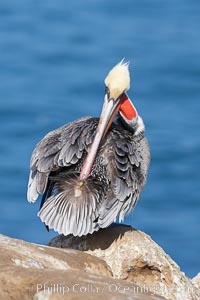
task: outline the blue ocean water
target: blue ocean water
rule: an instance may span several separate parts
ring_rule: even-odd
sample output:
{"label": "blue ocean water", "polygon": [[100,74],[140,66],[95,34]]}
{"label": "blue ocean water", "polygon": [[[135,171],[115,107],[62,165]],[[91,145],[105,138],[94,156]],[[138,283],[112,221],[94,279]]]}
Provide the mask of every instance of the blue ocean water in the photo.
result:
{"label": "blue ocean water", "polygon": [[26,192],[31,152],[38,141],[49,131],[84,115],[98,116],[103,102],[104,88],[103,80],[109,69],[124,57],[130,61],[132,84],[129,94],[146,125],[146,132],[151,148],[152,160],[147,184],[134,213],[127,217],[125,222],[149,234],[179,265],[188,276],[193,277],[200,269],[200,171],[200,140],[199,136],[200,120],[200,41],[199,37],[200,19],[200,1],[177,0],[161,1],[156,0],[148,1],[131,0],[115,1],[98,0],[54,1],[23,0],[15,1],[3,0],[0,4],[0,118],[1,122],[0,139],[0,158],[1,206],[0,233],[36,243],[46,243],[57,233],[45,231],[44,226],[36,215],[39,204],[31,205],[26,201]]}

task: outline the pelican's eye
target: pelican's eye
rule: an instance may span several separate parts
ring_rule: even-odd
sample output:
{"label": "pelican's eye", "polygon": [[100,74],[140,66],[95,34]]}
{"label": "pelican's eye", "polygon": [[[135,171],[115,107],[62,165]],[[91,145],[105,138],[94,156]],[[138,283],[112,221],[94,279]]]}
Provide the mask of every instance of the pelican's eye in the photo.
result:
{"label": "pelican's eye", "polygon": [[110,91],[108,87],[106,85],[105,92],[107,94],[108,100],[110,97]]}

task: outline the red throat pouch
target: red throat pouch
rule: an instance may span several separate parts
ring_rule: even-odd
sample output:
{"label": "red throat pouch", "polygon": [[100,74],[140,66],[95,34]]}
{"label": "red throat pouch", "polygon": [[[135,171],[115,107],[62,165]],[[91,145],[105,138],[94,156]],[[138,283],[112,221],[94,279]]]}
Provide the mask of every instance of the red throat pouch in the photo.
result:
{"label": "red throat pouch", "polygon": [[124,93],[121,98],[121,102],[120,105],[119,110],[127,120],[131,121],[132,119],[136,118],[137,114],[137,112],[131,101],[125,93]]}

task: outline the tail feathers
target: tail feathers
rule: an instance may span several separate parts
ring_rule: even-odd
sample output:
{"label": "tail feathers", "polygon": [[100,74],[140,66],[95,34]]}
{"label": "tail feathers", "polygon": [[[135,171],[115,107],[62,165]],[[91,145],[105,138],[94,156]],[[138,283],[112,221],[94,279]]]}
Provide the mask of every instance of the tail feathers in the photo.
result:
{"label": "tail feathers", "polygon": [[89,180],[81,186],[77,179],[72,179],[72,178],[68,181],[62,182],[62,187],[65,183],[65,189],[61,190],[55,195],[53,195],[44,202],[42,207],[39,212],[38,215],[41,219],[50,229],[52,228],[60,234],[69,235],[67,234],[72,234],[75,236],[80,236],[88,234],[93,232],[99,229],[97,222],[100,203],[101,196],[99,183],[95,183]]}

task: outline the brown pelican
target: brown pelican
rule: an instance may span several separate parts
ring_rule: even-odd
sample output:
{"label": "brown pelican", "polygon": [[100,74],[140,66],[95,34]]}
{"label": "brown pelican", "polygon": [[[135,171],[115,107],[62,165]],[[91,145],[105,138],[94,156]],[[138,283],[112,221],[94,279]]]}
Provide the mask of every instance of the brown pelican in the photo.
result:
{"label": "brown pelican", "polygon": [[85,235],[106,227],[116,221],[117,217],[122,221],[126,213],[132,210],[135,206],[146,180],[150,159],[149,146],[144,134],[145,128],[142,120],[126,92],[130,86],[130,77],[128,64],[121,61],[110,71],[105,79],[106,89],[103,106],[100,118],[84,117],[63,126],[47,134],[37,145],[32,154],[30,166],[30,174],[28,186],[28,201],[32,203],[36,201],[39,194],[43,194],[40,208],[38,215],[48,228],[52,228],[60,234],[78,236]]}

